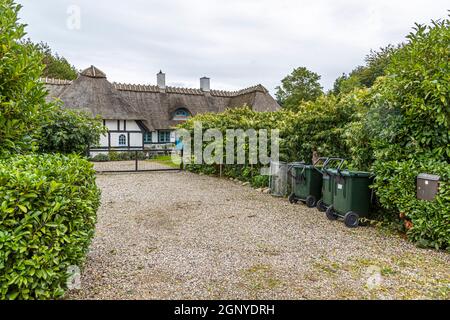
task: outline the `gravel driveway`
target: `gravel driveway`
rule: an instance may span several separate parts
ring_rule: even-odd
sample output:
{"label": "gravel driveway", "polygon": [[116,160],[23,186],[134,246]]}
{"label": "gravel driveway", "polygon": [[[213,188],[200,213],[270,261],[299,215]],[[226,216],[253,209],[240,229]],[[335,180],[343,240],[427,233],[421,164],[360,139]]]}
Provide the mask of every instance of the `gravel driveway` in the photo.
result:
{"label": "gravel driveway", "polygon": [[97,181],[102,190],[102,206],[98,213],[97,231],[83,272],[81,289],[70,291],[66,297],[71,299],[395,299],[437,298],[450,300],[450,257],[447,253],[417,248],[399,236],[384,230],[371,227],[348,229],[340,222],[330,222],[319,212],[301,205],[290,205],[286,199],[276,198],[229,180],[198,175],[186,172],[99,175]]}

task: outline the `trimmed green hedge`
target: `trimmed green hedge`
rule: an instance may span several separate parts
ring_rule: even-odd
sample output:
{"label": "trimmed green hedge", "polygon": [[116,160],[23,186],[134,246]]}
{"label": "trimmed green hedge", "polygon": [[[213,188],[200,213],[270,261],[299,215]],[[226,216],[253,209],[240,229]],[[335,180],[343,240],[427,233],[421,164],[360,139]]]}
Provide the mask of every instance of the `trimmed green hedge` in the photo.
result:
{"label": "trimmed green hedge", "polygon": [[[450,250],[450,164],[443,162],[409,160],[407,161],[392,161],[384,163],[377,163],[375,167],[377,174],[374,187],[377,191],[378,198],[383,207],[398,212],[411,222],[411,227],[407,232],[409,238],[422,247],[431,247]],[[435,200],[431,201],[418,200],[416,197],[416,178],[419,173],[429,173],[439,175],[441,178],[439,192]]]}
{"label": "trimmed green hedge", "polygon": [[95,173],[90,162],[77,156],[49,155],[36,155],[16,156],[0,161],[0,299],[44,299],[61,297],[65,292],[69,266],[80,266],[83,262],[89,245],[94,234],[96,214],[100,201],[100,192],[95,183]]}
{"label": "trimmed green hedge", "polygon": [[[271,147],[271,138],[270,140],[271,129],[279,129],[281,137],[288,132],[286,126],[290,124],[289,120],[294,116],[293,112],[286,111],[270,112],[257,112],[252,110],[247,106],[242,106],[244,107],[228,109],[221,113],[209,113],[199,114],[177,127],[187,130],[191,133],[191,137],[194,137],[195,122],[201,122],[203,130],[212,129],[217,129],[222,133],[225,146],[227,142],[227,129],[241,129],[245,131],[249,129],[253,129],[257,132],[261,129],[268,129],[268,135],[267,148],[270,153]],[[267,167],[260,164],[251,165],[249,162],[249,141],[247,137],[243,147],[245,154],[245,164],[224,164],[222,167],[222,175],[228,177],[236,178],[240,180],[249,182],[256,187],[268,186],[268,178],[259,174],[262,167]],[[210,165],[205,163],[201,164],[192,163],[185,166],[185,169],[193,172],[211,175],[219,175],[220,171],[220,166],[216,164]],[[280,151],[280,158],[285,160],[287,156],[287,146],[281,140]],[[237,143],[234,144],[234,156],[237,157]],[[204,140],[203,149],[211,143]],[[225,163],[226,150],[224,148],[224,157],[223,162]],[[192,148],[194,147],[194,143],[192,143]],[[191,154],[194,155],[194,149]]]}

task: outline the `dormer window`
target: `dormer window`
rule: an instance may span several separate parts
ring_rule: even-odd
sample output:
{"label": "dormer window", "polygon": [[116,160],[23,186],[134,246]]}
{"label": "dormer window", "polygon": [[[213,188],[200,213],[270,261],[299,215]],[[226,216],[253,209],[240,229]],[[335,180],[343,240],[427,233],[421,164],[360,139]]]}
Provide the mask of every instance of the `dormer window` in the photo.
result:
{"label": "dormer window", "polygon": [[176,110],[173,115],[173,120],[184,120],[188,119],[191,115],[189,111],[187,109],[183,108],[180,108]]}

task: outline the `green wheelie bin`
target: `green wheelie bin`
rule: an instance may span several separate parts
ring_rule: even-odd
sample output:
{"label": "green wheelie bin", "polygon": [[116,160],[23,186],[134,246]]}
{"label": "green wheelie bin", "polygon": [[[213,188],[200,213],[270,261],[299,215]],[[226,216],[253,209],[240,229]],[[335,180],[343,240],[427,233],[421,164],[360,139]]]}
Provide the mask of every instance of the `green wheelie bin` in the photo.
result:
{"label": "green wheelie bin", "polygon": [[304,202],[308,207],[312,208],[316,206],[317,200],[321,199],[322,179],[322,167],[320,163],[325,164],[329,158],[319,158],[314,164],[310,165],[302,163],[296,163],[289,167],[288,170],[293,182],[292,187],[292,192],[289,197],[289,203],[296,203],[299,201]]}
{"label": "green wheelie bin", "polygon": [[331,220],[335,220],[342,217],[346,226],[350,228],[356,228],[359,224],[359,218],[364,217],[368,217],[371,204],[371,193],[370,186],[373,180],[372,174],[368,172],[353,171],[345,170],[342,171],[338,168],[334,177],[334,189],[333,202],[332,206],[328,207],[326,213],[327,218]]}
{"label": "green wheelie bin", "polygon": [[317,203],[316,208],[321,212],[325,212],[333,204],[334,190],[334,183],[335,177],[337,173],[337,169],[343,164],[345,160],[341,158],[329,158],[324,164],[322,170],[322,197]]}

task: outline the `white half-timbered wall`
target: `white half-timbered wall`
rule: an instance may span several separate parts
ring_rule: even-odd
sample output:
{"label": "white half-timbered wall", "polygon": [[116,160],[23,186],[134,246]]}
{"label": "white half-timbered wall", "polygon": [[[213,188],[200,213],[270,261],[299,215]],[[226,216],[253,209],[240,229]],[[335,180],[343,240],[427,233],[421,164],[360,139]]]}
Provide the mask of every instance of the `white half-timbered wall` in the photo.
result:
{"label": "white half-timbered wall", "polygon": [[[143,132],[135,120],[104,120],[104,125],[107,127],[108,131],[106,134],[101,137],[99,147],[103,149],[106,148],[113,148],[117,150],[138,149],[142,149],[144,145],[143,140]],[[120,136],[124,136],[125,144],[120,144]]]}

